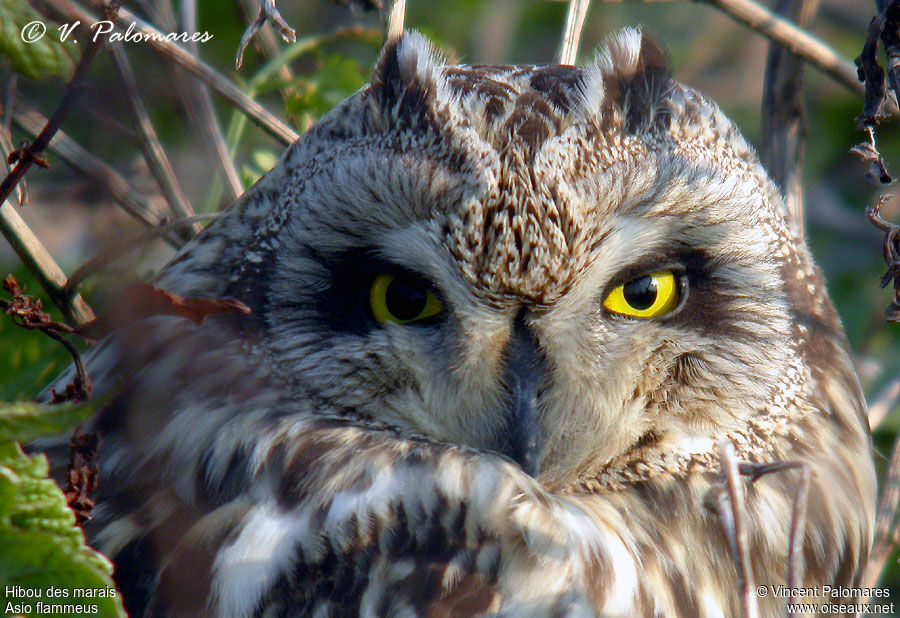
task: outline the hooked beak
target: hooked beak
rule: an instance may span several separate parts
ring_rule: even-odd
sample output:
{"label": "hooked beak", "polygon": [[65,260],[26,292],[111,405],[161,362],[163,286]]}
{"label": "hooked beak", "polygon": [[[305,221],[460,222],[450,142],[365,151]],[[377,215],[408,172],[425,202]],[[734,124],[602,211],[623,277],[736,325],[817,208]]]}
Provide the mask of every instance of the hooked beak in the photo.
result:
{"label": "hooked beak", "polygon": [[525,323],[523,310],[515,319],[511,338],[508,346],[506,372],[511,395],[511,407],[508,418],[509,434],[509,449],[504,453],[520,465],[526,473],[535,478],[539,476],[542,441],[541,436],[541,426],[538,410],[538,386],[544,371],[544,358],[532,333]]}

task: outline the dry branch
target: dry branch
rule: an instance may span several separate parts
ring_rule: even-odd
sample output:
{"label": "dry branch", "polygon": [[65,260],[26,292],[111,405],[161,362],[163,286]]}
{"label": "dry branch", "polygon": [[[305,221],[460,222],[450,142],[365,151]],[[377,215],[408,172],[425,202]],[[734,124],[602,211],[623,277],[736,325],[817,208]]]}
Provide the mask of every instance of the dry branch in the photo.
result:
{"label": "dry branch", "polygon": [[73,294],[66,290],[66,276],[47,250],[22,219],[8,200],[0,204],[0,230],[18,256],[39,282],[54,304],[59,308],[66,320],[75,325],[81,325],[94,319],[94,313],[78,293]]}
{"label": "dry branch", "polygon": [[[49,146],[51,139],[71,112],[76,100],[84,90],[87,71],[96,55],[107,41],[106,35],[99,35],[90,39],[83,52],[75,69],[73,76],[67,85],[62,100],[35,141],[23,148],[17,156],[17,162],[15,167],[0,184],[0,203],[4,203],[14,188],[32,165],[39,161],[41,153]],[[114,19],[118,11],[121,0],[116,0],[102,5],[105,19]]]}
{"label": "dry branch", "polygon": [[[806,133],[806,112],[802,94],[804,61],[779,44],[771,42],[768,54],[762,106],[762,129],[763,141],[760,154],[763,163],[775,183],[783,193],[790,221],[802,235],[803,229],[803,189],[801,181],[801,171]],[[779,0],[775,8],[776,12],[797,22],[798,26],[806,28],[813,19],[820,0]]]}
{"label": "dry branch", "polygon": [[868,562],[863,572],[860,583],[860,587],[874,587],[877,583],[885,564],[900,540],[900,527],[894,525],[900,500],[900,438],[894,445],[886,478],[882,485],[881,497],[877,511],[875,530],[875,538]]}
{"label": "dry branch", "polygon": [[[274,138],[286,145],[293,143],[299,136],[293,129],[243,92],[233,82],[177,44],[163,39],[166,36],[123,7],[114,21],[117,25],[126,27],[134,23],[133,31],[143,36],[150,47],[189,72],[223,97]],[[94,23],[98,20],[90,13],[79,6],[67,0],[52,0],[53,5],[75,19],[88,23]]]}
{"label": "dry branch", "polygon": [[[752,0],[704,0],[739,22],[773,41],[782,45],[855,93],[864,95],[864,88],[858,79],[856,70],[851,62],[825,43],[791,22],[776,15],[766,7]],[[891,104],[891,113],[900,114],[895,104]],[[605,2],[621,2],[624,0],[601,0]],[[647,2],[675,0],[642,0]]]}
{"label": "dry branch", "polygon": [[[194,215],[194,211],[176,176],[163,147],[159,140],[137,88],[137,84],[129,61],[121,45],[117,43],[112,45],[114,63],[119,73],[136,122],[140,146],[146,161],[162,193],[175,217],[183,219]],[[189,240],[201,230],[198,224],[177,229],[185,240]]]}
{"label": "dry branch", "polygon": [[[122,175],[70,138],[63,132],[59,130],[50,143],[50,149],[66,163],[99,185],[123,210],[143,224],[149,226],[155,226],[163,217],[137,189],[132,186]],[[15,123],[26,131],[34,135],[38,134],[47,121],[42,115],[23,101],[16,101],[13,118]],[[181,243],[166,237],[173,246],[178,247]]]}
{"label": "dry branch", "polygon": [[741,592],[742,618],[758,618],[759,613],[746,524],[744,520],[745,515],[744,508],[745,496],[741,471],[735,456],[733,444],[726,438],[719,443],[720,471],[724,487],[711,496],[711,506],[717,512],[727,537],[738,576],[738,581]]}
{"label": "dry branch", "polygon": [[405,20],[406,0],[394,0],[389,13],[385,31],[385,40],[390,41],[399,39],[403,34],[405,26]]}
{"label": "dry branch", "polygon": [[[187,111],[192,126],[197,127],[209,152],[211,159],[218,162],[230,202],[235,201],[243,192],[243,187],[231,156],[229,153],[208,87],[202,81],[189,78],[182,69],[176,66],[173,71],[174,77],[173,84]],[[158,26],[165,30],[173,31],[179,28],[170,3],[158,2],[153,4],[151,16]],[[181,10],[181,30],[190,34],[196,33],[196,0],[184,0],[179,3]],[[199,47],[196,41],[189,39],[185,44],[188,51],[199,58]]]}
{"label": "dry branch", "polygon": [[561,44],[559,56],[559,64],[564,65],[574,65],[576,61],[579,45],[590,1],[588,0],[569,0],[565,27]]}
{"label": "dry branch", "polygon": [[148,243],[163,236],[171,230],[181,228],[187,225],[194,225],[218,217],[220,213],[195,215],[186,219],[177,220],[167,223],[163,223],[145,232],[125,239],[105,248],[97,255],[89,260],[73,272],[66,285],[67,290],[73,291],[86,279],[104,269],[110,264],[122,258],[128,254],[143,247]]}
{"label": "dry branch", "polygon": [[286,43],[291,44],[296,43],[296,31],[288,25],[278,10],[274,0],[262,0],[259,11],[257,16],[246,29],[239,44],[235,61],[235,67],[237,71],[242,67],[244,51],[251,41],[266,22],[270,22],[278,27],[282,38]]}

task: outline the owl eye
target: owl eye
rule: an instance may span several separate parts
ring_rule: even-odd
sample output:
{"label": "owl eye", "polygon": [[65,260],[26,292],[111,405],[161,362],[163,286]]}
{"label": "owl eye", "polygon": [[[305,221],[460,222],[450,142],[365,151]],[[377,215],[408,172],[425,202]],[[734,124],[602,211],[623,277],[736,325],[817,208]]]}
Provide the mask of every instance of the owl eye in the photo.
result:
{"label": "owl eye", "polygon": [[672,270],[664,270],[651,273],[637,278],[618,286],[611,291],[603,301],[603,306],[611,312],[627,316],[642,318],[651,318],[664,315],[674,309],[678,303],[680,295],[677,275]]}
{"label": "owl eye", "polygon": [[390,322],[405,324],[416,322],[442,313],[444,309],[434,294],[419,282],[409,277],[397,276],[383,273],[377,275],[372,282],[369,297],[371,312],[376,321],[382,324]]}

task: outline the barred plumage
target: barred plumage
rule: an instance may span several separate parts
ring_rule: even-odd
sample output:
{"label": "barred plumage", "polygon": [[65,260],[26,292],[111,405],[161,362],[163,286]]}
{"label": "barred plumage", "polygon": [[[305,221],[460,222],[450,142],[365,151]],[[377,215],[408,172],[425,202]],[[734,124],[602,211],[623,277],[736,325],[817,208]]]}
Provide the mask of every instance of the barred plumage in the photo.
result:
{"label": "barred plumage", "polygon": [[[637,29],[618,34],[590,67],[441,66],[423,38],[410,33],[386,46],[369,86],[340,105],[288,150],[274,170],[182,252],[160,277],[159,286],[182,295],[239,298],[253,314],[217,316],[199,327],[177,318],[156,318],[125,326],[91,361],[98,390],[123,389],[91,425],[103,433],[101,502],[88,528],[92,541],[116,561],[116,577],[132,615],[306,616],[595,615],[736,616],[740,610],[737,574],[721,524],[704,502],[719,485],[716,442],[727,436],[743,461],[804,461],[814,472],[803,549],[806,584],[852,585],[867,554],[873,527],[875,486],[865,408],[838,320],[802,239],[785,222],[783,202],[752,151],[712,101],[670,79],[662,51]],[[747,486],[748,526],[757,583],[785,584],[788,534],[798,471],[784,471]],[[654,271],[670,272],[679,282],[678,302],[664,315],[645,320],[613,314],[602,303],[612,289]],[[441,311],[429,319],[379,323],[367,308],[373,276],[401,276],[418,295],[432,294]],[[784,615],[784,597],[760,598],[763,616]]]}

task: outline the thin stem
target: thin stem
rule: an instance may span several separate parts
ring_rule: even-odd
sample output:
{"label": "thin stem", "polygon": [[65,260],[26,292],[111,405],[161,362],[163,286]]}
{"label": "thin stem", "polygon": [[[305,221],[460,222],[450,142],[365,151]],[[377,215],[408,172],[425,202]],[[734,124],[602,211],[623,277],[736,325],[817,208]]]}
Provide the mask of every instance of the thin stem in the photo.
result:
{"label": "thin stem", "polygon": [[[38,159],[38,155],[48,147],[53,136],[61,127],[64,121],[71,112],[77,99],[84,90],[87,72],[95,56],[105,44],[107,39],[106,35],[99,35],[91,38],[86,46],[76,67],[72,78],[67,85],[61,101],[43,129],[33,143],[24,148],[15,167],[0,184],[0,202],[5,202],[18,182]],[[118,12],[120,0],[103,5],[105,19],[113,19]]]}
{"label": "thin stem", "polygon": [[749,548],[749,541],[744,518],[744,489],[739,466],[735,456],[733,443],[724,438],[719,444],[721,474],[726,489],[720,495],[716,504],[730,544],[738,575],[738,582],[741,589],[742,615],[747,618],[758,618],[759,613]]}
{"label": "thin stem", "polygon": [[900,436],[894,444],[887,475],[884,481],[876,518],[875,531],[875,538],[871,552],[861,578],[860,587],[871,587],[875,586],[887,560],[891,554],[897,543],[898,529],[893,525],[896,518],[900,499]]}
{"label": "thin stem", "polygon": [[[753,0],[703,0],[744,25],[764,36],[782,45],[855,93],[864,95],[864,86],[858,81],[856,68],[851,62],[825,43],[789,21],[777,16],[766,7]],[[889,102],[888,106],[894,114],[900,113],[894,103]],[[679,0],[642,0],[646,2],[670,2]],[[624,0],[600,0],[604,2],[618,3]]]}
{"label": "thin stem", "polygon": [[874,398],[868,408],[868,414],[869,424],[872,429],[877,428],[887,415],[900,399],[900,376],[891,380]]}
{"label": "thin stem", "polygon": [[[763,141],[760,153],[763,164],[784,196],[789,221],[802,236],[804,226],[803,191],[801,179],[801,170],[806,132],[806,117],[805,104],[802,92],[804,62],[778,43],[772,42],[769,49],[764,86],[762,110],[762,127]],[[812,20],[818,8],[819,0],[779,0],[775,8],[776,13],[795,19],[800,27],[806,28]]]}
{"label": "thin stem", "polygon": [[[183,191],[153,126],[146,109],[137,90],[137,84],[129,61],[121,45],[117,43],[111,46],[115,65],[118,70],[135,119],[140,146],[149,167],[164,197],[176,218],[183,218],[193,216],[194,212],[187,197]],[[201,230],[198,223],[178,230],[187,241]]]}
{"label": "thin stem", "polygon": [[[165,35],[154,28],[123,7],[114,21],[120,26],[127,26],[133,24],[133,32],[141,35],[150,47],[195,76],[244,113],[261,128],[284,145],[292,144],[299,136],[294,130],[240,90],[233,82],[174,42],[165,40]],[[52,0],[54,5],[76,19],[89,23],[97,22],[96,18],[81,7],[66,0]]]}
{"label": "thin stem", "polygon": [[[379,36],[378,32],[372,29],[359,26],[354,26],[340,29],[331,34],[310,36],[299,40],[265,63],[250,80],[246,87],[246,91],[250,97],[254,97],[268,81],[274,78],[282,66],[287,65],[297,58],[316,49],[321,46],[330,42],[348,38],[377,40]],[[226,137],[229,151],[234,155],[246,125],[246,116],[234,112],[227,128]]]}
{"label": "thin stem", "polygon": [[177,220],[157,226],[140,234],[125,239],[108,247],[73,272],[65,286],[66,291],[73,291],[85,280],[131,252],[143,247],[146,243],[165,235],[168,231],[181,228],[186,224],[197,224],[201,222],[217,218],[221,213],[210,213],[212,214],[195,215],[185,219]]}
{"label": "thin stem", "polygon": [[[215,110],[208,87],[202,82],[196,81],[192,92],[183,92],[189,112],[202,134],[210,151],[219,163],[221,174],[230,202],[235,201],[243,192],[243,186],[233,160],[228,150],[221,124]],[[182,0],[181,5],[182,28],[187,32],[192,33],[196,32],[196,21],[197,17],[196,0]],[[196,41],[190,40],[187,44],[189,51],[199,58],[199,47]],[[272,34],[266,30],[265,34]]]}
{"label": "thin stem", "polygon": [[591,0],[569,0],[565,28],[561,45],[559,57],[559,64],[564,65],[574,65],[576,61],[579,45],[590,1]]}
{"label": "thin stem", "polygon": [[80,295],[66,290],[66,276],[47,250],[16,211],[14,206],[7,200],[0,204],[0,231],[17,254],[70,324],[80,326],[95,319],[94,313]]}
{"label": "thin stem", "polygon": [[385,35],[385,41],[393,41],[399,39],[403,34],[405,27],[405,22],[406,0],[394,0],[391,7],[386,26]]}
{"label": "thin stem", "polygon": [[[799,489],[795,495],[792,507],[791,529],[789,539],[787,585],[792,591],[802,587],[803,575],[805,568],[802,551],[805,534],[806,517],[812,473],[810,467],[806,464],[800,464],[801,482]],[[800,601],[791,593],[791,602],[796,603]]]}
{"label": "thin stem", "polygon": [[[50,149],[69,165],[95,182],[127,213],[143,224],[149,226],[155,226],[164,217],[144,197],[142,193],[133,187],[121,174],[70,138],[60,130],[51,142]],[[15,103],[13,119],[16,124],[29,133],[36,135],[46,123],[46,119],[36,110],[20,100]],[[181,243],[174,239],[167,237],[167,241],[177,248]]]}

